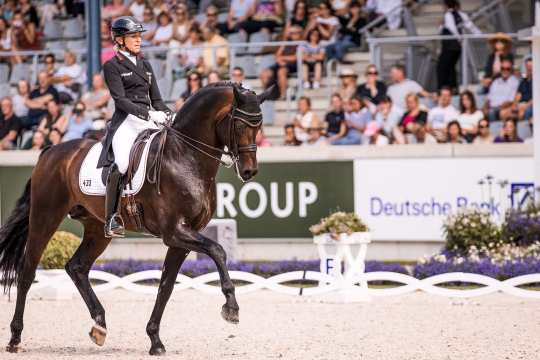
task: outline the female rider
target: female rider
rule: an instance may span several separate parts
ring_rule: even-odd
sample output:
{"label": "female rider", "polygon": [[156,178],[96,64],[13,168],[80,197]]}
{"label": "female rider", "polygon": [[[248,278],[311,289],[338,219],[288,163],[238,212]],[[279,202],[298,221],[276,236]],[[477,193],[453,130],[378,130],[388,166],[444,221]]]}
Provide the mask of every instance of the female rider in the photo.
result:
{"label": "female rider", "polygon": [[105,237],[124,237],[124,231],[123,222],[118,212],[121,195],[124,185],[122,179],[128,167],[130,150],[138,134],[148,128],[156,129],[158,124],[164,124],[172,113],[164,103],[160,94],[155,76],[150,63],[141,56],[140,51],[142,39],[141,33],[145,31],[143,25],[134,18],[129,16],[122,16],[113,21],[111,28],[111,36],[117,51],[116,55],[104,64],[104,77],[115,104],[115,111],[109,124],[97,168],[109,167],[106,185],[106,199],[105,206],[106,214]]}

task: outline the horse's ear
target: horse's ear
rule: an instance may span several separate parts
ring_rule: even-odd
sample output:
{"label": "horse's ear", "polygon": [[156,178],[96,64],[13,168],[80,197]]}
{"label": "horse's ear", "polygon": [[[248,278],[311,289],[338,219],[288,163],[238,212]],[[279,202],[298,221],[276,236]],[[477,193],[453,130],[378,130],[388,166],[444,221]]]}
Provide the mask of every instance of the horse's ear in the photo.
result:
{"label": "horse's ear", "polygon": [[269,100],[273,101],[278,99],[280,94],[279,89],[275,84],[268,88],[262,93],[256,96],[259,104],[262,104],[264,101]]}
{"label": "horse's ear", "polygon": [[239,104],[244,102],[243,100],[243,96],[238,89],[237,86],[233,86],[233,91],[234,97],[237,103]]}

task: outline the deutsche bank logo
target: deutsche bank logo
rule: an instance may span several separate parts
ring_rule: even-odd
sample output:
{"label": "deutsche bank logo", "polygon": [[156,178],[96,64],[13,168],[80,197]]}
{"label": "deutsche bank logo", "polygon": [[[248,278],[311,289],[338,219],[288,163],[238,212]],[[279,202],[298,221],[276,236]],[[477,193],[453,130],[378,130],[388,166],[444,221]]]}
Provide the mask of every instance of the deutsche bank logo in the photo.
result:
{"label": "deutsche bank logo", "polygon": [[510,196],[512,208],[513,207],[519,208],[525,205],[530,201],[534,200],[534,193],[535,189],[534,187],[534,183],[530,182],[525,183],[510,183]]}

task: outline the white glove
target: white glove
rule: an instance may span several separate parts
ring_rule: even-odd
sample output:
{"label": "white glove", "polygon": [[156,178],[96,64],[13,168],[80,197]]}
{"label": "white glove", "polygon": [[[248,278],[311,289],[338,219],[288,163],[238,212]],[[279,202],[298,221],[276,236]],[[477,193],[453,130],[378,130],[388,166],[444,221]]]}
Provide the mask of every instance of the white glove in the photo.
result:
{"label": "white glove", "polygon": [[150,120],[157,124],[163,124],[167,122],[168,118],[167,114],[165,112],[161,111],[151,111],[153,110],[149,111],[149,116]]}

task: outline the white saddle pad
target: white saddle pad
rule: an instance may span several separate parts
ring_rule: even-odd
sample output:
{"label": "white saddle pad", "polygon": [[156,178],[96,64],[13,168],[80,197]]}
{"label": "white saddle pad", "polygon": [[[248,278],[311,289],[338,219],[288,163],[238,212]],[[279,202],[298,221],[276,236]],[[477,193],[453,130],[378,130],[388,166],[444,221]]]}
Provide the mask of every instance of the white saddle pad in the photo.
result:
{"label": "white saddle pad", "polygon": [[[102,168],[97,169],[97,163],[102,150],[102,145],[100,141],[99,143],[94,144],[83,161],[79,175],[79,186],[82,192],[87,195],[104,196],[106,191],[106,188],[101,179]],[[136,171],[132,183],[132,188],[126,188],[123,192],[123,196],[137,194],[143,186],[146,176],[146,167],[150,145],[157,133],[158,132],[152,134],[146,142],[138,169]]]}

